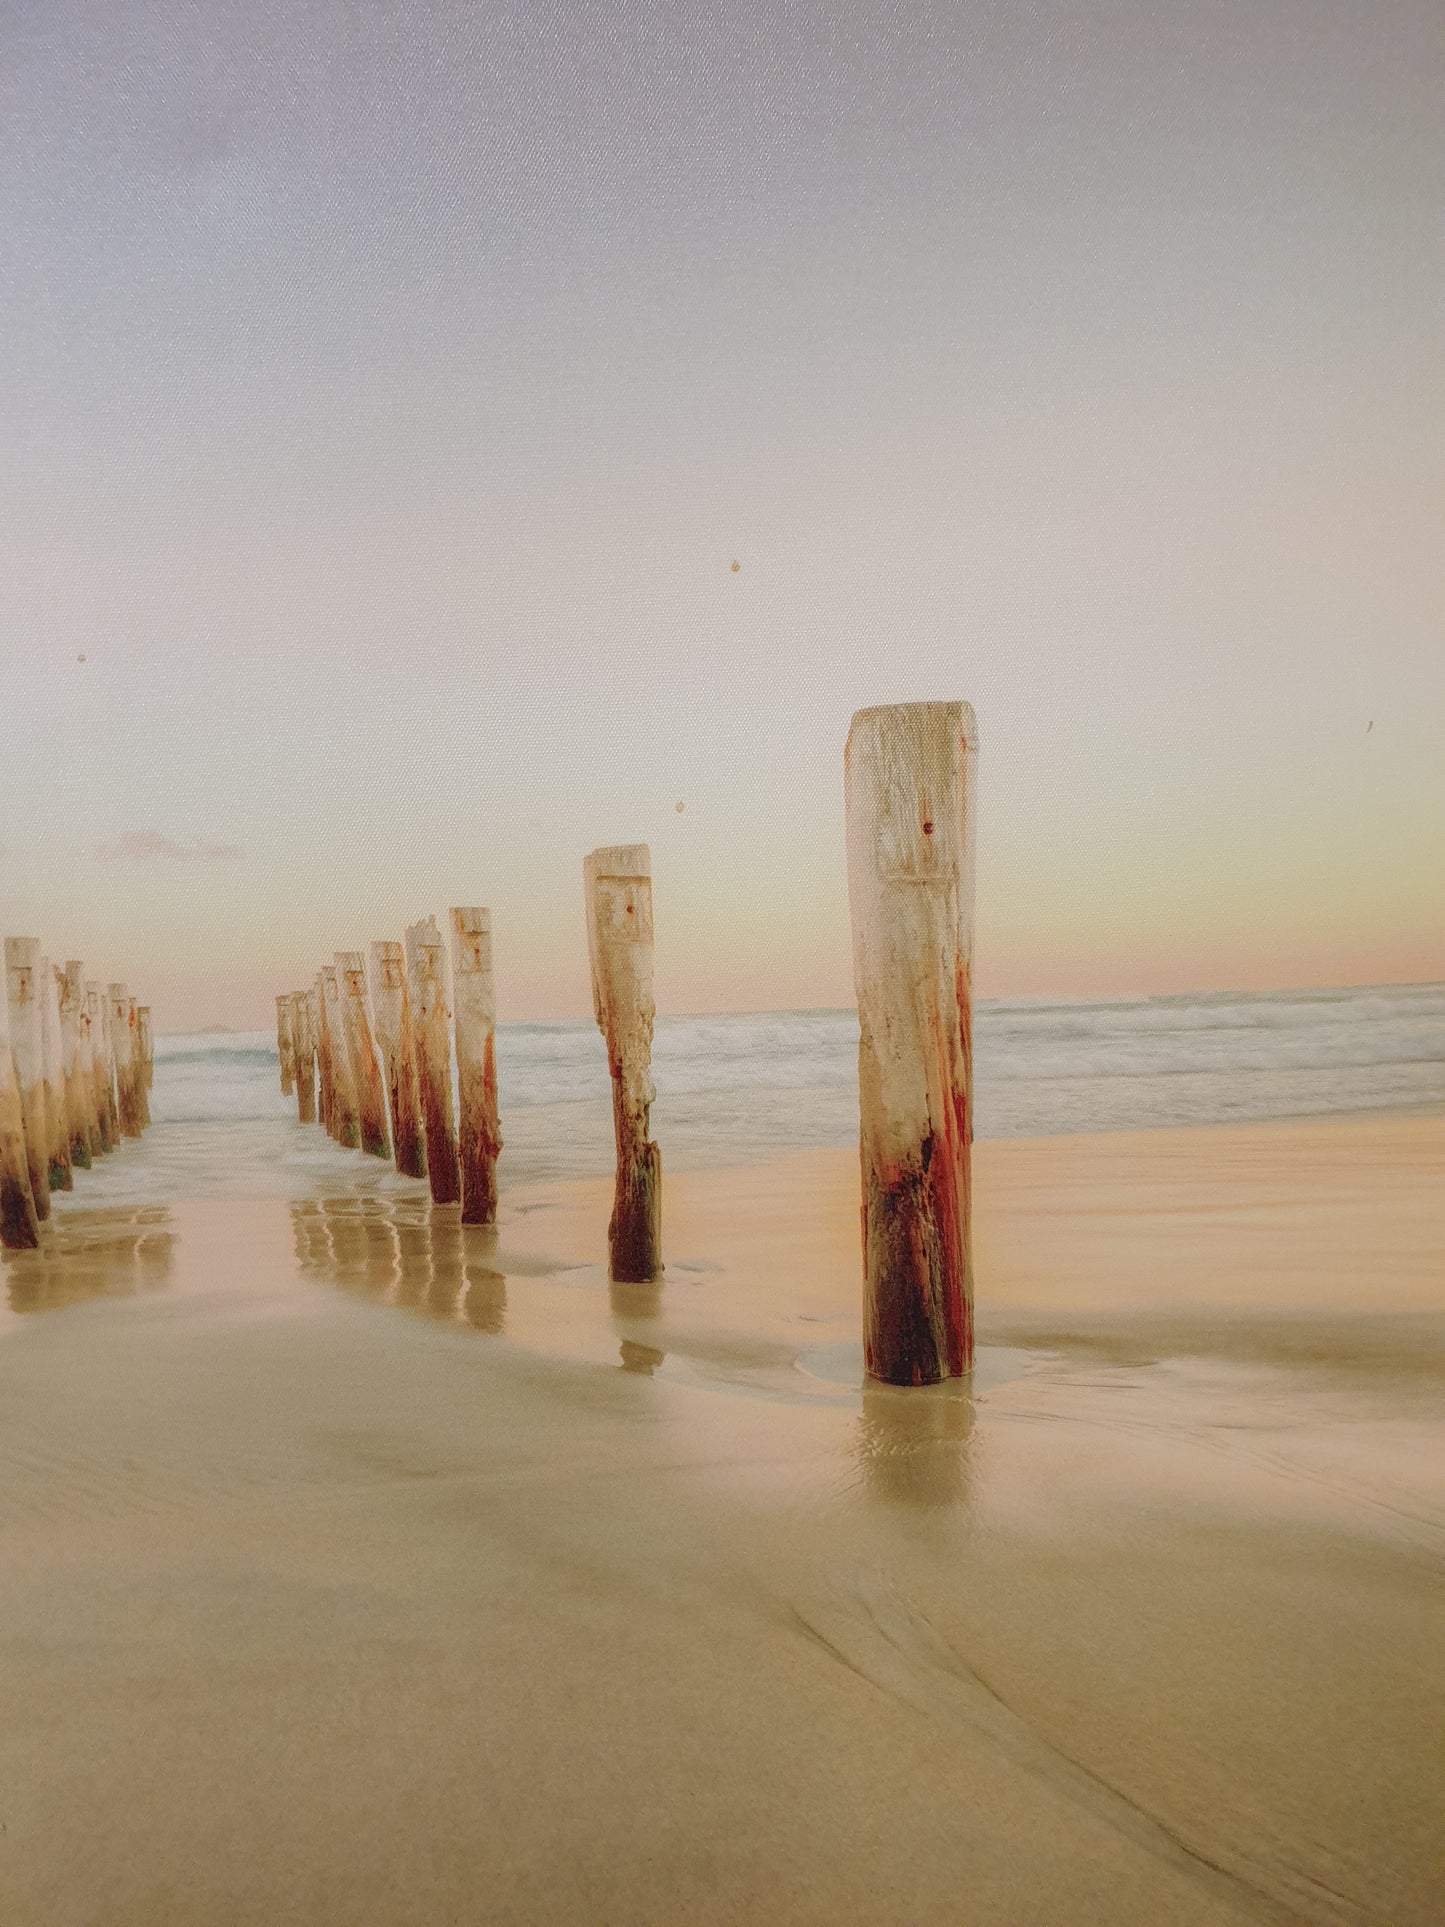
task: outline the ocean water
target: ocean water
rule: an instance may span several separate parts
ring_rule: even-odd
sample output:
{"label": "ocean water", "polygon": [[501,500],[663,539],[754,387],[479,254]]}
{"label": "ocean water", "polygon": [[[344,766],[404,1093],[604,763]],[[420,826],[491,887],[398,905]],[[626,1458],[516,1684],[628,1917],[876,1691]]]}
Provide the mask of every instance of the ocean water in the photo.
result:
{"label": "ocean water", "polygon": [[[1247,994],[1221,993],[1098,1000],[1019,999],[981,1003],[975,1011],[975,1129],[980,1138],[1104,1131],[1409,1107],[1445,1101],[1445,983]],[[744,1163],[794,1147],[851,1143],[857,1132],[857,1020],[851,1009],[658,1018],[654,1049],[654,1128],[667,1170]],[[151,1127],[143,1140],[85,1174],[76,1192],[103,1201],[276,1190],[307,1196],[342,1183],[410,1187],[378,1162],[335,1147],[319,1128],[296,1123],[294,1101],[281,1096],[272,1034],[201,1033],[158,1037]],[[590,1021],[500,1025],[497,1054],[506,1182],[607,1173],[612,1161],[610,1096],[603,1041]]]}

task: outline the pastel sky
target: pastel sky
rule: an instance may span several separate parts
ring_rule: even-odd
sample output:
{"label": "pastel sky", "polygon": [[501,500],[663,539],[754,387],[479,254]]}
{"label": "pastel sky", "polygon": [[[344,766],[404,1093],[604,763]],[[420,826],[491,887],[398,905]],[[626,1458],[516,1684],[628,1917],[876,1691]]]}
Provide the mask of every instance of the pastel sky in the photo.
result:
{"label": "pastel sky", "polygon": [[273,992],[306,982],[322,959],[459,901],[492,906],[503,1017],[586,1013],[580,860],[597,843],[646,839],[654,849],[658,1002],[664,1011],[847,1003],[851,997],[840,756],[851,710],[870,702],[967,696],[980,716],[977,988],[985,995],[1360,982],[1445,976],[1445,754],[1442,26],[1437,0],[658,1],[6,0],[0,9],[4,206],[0,343],[0,923],[146,991],[162,1028],[268,1022]]}

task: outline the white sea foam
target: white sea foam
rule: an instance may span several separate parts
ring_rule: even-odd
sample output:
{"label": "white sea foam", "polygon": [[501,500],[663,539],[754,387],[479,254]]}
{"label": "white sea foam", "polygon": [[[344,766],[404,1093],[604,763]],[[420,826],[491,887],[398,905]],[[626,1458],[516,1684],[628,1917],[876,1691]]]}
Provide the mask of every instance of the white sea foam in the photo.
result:
{"label": "white sea foam", "polygon": [[[1095,1000],[1015,999],[980,1004],[975,1017],[976,1125],[980,1137],[1043,1135],[1391,1108],[1445,1100],[1445,983],[1348,989]],[[851,1142],[856,1134],[856,1016],[849,1010],[659,1018],[653,1059],[658,1099],[652,1115],[667,1169],[760,1159],[789,1147]],[[86,1175],[83,1192],[96,1200],[286,1189],[302,1195],[345,1184],[407,1185],[378,1162],[334,1147],[317,1127],[301,1127],[279,1088],[275,1043],[269,1033],[158,1037],[152,1130]],[[591,1021],[501,1025],[496,1041],[506,1176],[512,1182],[606,1172],[612,1157],[610,1095],[603,1044]]]}

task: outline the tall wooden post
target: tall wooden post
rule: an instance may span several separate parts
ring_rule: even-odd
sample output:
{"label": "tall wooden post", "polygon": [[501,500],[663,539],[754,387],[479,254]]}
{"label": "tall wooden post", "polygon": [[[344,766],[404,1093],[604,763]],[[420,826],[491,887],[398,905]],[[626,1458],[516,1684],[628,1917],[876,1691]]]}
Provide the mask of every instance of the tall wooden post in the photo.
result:
{"label": "tall wooden post", "polygon": [[88,1168],[102,1149],[97,1116],[92,1032],[93,1018],[80,960],[68,960],[66,966],[67,1000],[73,1009],[76,1029],[76,1081],[72,1127],[78,1133],[72,1144],[73,1163]]}
{"label": "tall wooden post", "polygon": [[976,723],[966,702],[942,702],[870,708],[854,714],[845,755],[845,793],[854,968],[860,1023],[860,1088],[865,1364],[870,1376],[891,1384],[922,1385],[967,1372],[973,1355],[969,1169],[971,1134],[971,965],[973,928]]}
{"label": "tall wooden post", "polygon": [[62,1079],[64,1096],[63,1116],[72,1167],[90,1168],[92,1160],[89,1114],[80,1055],[83,991],[83,964],[68,962],[64,970],[56,970]]}
{"label": "tall wooden post", "polygon": [[391,1151],[387,1122],[385,1091],[367,1009],[365,965],[361,952],[336,952],[342,1016],[357,1093],[361,1148],[368,1154],[389,1159]]}
{"label": "tall wooden post", "polygon": [[435,1203],[459,1202],[461,1185],[452,1093],[450,1029],[446,993],[444,949],[434,918],[428,918],[407,928],[405,937],[408,983],[431,1195]]}
{"label": "tall wooden post", "polygon": [[333,1124],[332,1134],[338,1143],[347,1148],[359,1148],[361,1138],[356,1079],[350,1056],[341,1010],[338,974],[334,964],[322,967],[320,975],[323,1007],[332,1078]]}
{"label": "tall wooden post", "polygon": [[39,994],[40,946],[38,938],[5,938],[5,956],[10,1037],[20,1095],[29,1178],[36,1214],[42,1222],[50,1216],[48,1131]]}
{"label": "tall wooden post", "polygon": [[42,1047],[46,1101],[48,1174],[51,1190],[73,1190],[73,1182],[57,979],[57,974],[49,957],[42,955],[38,984],[41,1011]]}
{"label": "tall wooden post", "polygon": [[113,1087],[113,1065],[109,1041],[108,999],[97,982],[85,980],[85,991],[92,1057],[96,1114],[96,1148],[105,1155],[115,1148],[118,1135]]}
{"label": "tall wooden post", "polygon": [[584,863],[587,929],[596,1019],[606,1041],[612,1082],[617,1164],[614,1206],[609,1228],[611,1276],[621,1282],[643,1282],[658,1276],[663,1269],[660,1248],[661,1180],[659,1147],[649,1139],[650,1106],[656,1094],[649,1067],[655,1010],[653,991],[653,915],[649,849],[644,845],[604,847],[589,854]]}
{"label": "tall wooden post", "polygon": [[416,1055],[403,944],[380,939],[370,945],[370,984],[377,1038],[387,1095],[395,1164],[400,1174],[419,1178],[427,1176],[425,1129],[421,1110]]}
{"label": "tall wooden post", "polygon": [[11,1042],[7,995],[0,997],[0,1245],[7,1249],[35,1248],[40,1242],[39,1221],[30,1178],[21,1094]]}
{"label": "tall wooden post", "polygon": [[487,908],[453,907],[450,911],[452,946],[454,1018],[458,1077],[459,1143],[462,1195],[462,1223],[494,1224],[497,1211],[496,1159],[502,1147],[498,1111],[495,1060],[495,992],[493,979],[491,913]]}
{"label": "tall wooden post", "polygon": [[310,1020],[311,994],[302,991],[292,993],[290,997],[293,1050],[293,1079],[297,1101],[298,1121],[304,1123],[316,1121],[316,1044]]}
{"label": "tall wooden post", "polygon": [[110,1040],[115,1062],[116,1093],[120,1132],[123,1137],[139,1137],[140,1127],[135,1099],[129,995],[125,984],[112,982],[107,987],[110,1023]]}
{"label": "tall wooden post", "polygon": [[276,1029],[281,1093],[285,1096],[292,1095],[294,1084],[294,1049],[293,1018],[288,995],[283,993],[276,996]]}

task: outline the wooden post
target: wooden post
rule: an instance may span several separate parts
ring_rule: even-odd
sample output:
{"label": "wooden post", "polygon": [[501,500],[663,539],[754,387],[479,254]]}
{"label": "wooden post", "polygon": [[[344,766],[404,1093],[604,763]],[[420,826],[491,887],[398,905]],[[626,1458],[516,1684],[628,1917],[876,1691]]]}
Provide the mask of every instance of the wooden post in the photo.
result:
{"label": "wooden post", "polygon": [[356,1079],[350,1056],[341,1011],[338,975],[334,964],[322,968],[320,973],[325,1026],[328,1043],[332,1079],[333,1121],[332,1134],[338,1143],[347,1148],[359,1148],[361,1138]]}
{"label": "wooden post", "polygon": [[291,1095],[294,1087],[294,1053],[295,1049],[292,1013],[288,995],[279,993],[275,998],[276,1014],[276,1027],[281,1094],[285,1096]]}
{"label": "wooden post", "polygon": [[335,1085],[330,1032],[322,973],[318,972],[312,990],[308,992],[308,1016],[314,1020],[317,1048],[320,1123],[330,1136],[335,1137]]}
{"label": "wooden post", "polygon": [[462,1196],[452,1092],[450,1030],[446,997],[444,949],[434,918],[428,918],[407,928],[405,940],[409,991],[431,1195],[435,1203],[454,1203]]}
{"label": "wooden post", "polygon": [[450,911],[452,946],[454,1017],[458,1079],[459,1141],[463,1223],[485,1225],[495,1223],[497,1210],[496,1159],[502,1147],[498,1113],[495,1061],[495,993],[493,976],[491,914],[487,908],[453,907]]}
{"label": "wooden post", "polygon": [[649,849],[644,845],[606,847],[592,852],[583,862],[588,941],[596,1019],[606,1041],[612,1083],[617,1165],[614,1207],[609,1228],[611,1276],[621,1282],[646,1282],[662,1272],[660,1245],[661,1183],[659,1147],[649,1139],[650,1106],[656,1095],[649,1067],[655,1008],[653,993],[653,915]]}
{"label": "wooden post", "polygon": [[133,1093],[138,1134],[148,1127],[150,1122],[147,1069],[140,1019],[140,1008],[133,996],[129,1001],[128,1018],[131,1046]]}
{"label": "wooden post", "polygon": [[107,987],[110,1022],[110,1039],[115,1062],[116,1092],[120,1132],[123,1137],[139,1137],[140,1128],[135,1098],[129,995],[125,984],[112,982]]}
{"label": "wooden post", "polygon": [[860,1090],[865,1364],[870,1376],[893,1385],[919,1385],[966,1373],[973,1357],[969,1174],[972,1081],[970,1032],[976,724],[967,703],[945,702],[869,708],[854,715],[845,752],[845,798],[855,981],[860,1019]]}
{"label": "wooden post", "polygon": [[310,993],[301,990],[290,995],[293,1053],[293,1075],[299,1122],[314,1122],[316,1115],[316,1045],[310,1019]]}
{"label": "wooden post", "polygon": [[6,996],[0,996],[0,1245],[7,1249],[35,1248],[40,1242],[39,1221],[29,1171],[21,1093],[11,1041],[8,1013],[8,981]]}
{"label": "wooden post", "polygon": [[[150,1006],[137,1006],[139,1040],[145,1093],[149,1093],[154,1084],[154,1038]],[[149,1106],[145,1120],[149,1122]]]}
{"label": "wooden post", "polygon": [[50,1216],[48,1133],[40,1011],[38,989],[40,950],[38,938],[5,938],[5,954],[10,1038],[21,1102],[28,1171],[35,1211],[42,1222]]}
{"label": "wooden post", "polygon": [[73,1180],[60,1019],[57,974],[49,957],[42,955],[38,984],[41,1011],[42,1045],[46,1102],[48,1175],[52,1190],[73,1190]]}
{"label": "wooden post", "polygon": [[100,984],[86,979],[87,1011],[91,1018],[91,1034],[98,1122],[98,1143],[102,1152],[107,1153],[115,1149],[119,1137],[118,1116],[114,1085],[114,1059],[110,1033],[109,1000]]}
{"label": "wooden post", "polygon": [[389,1159],[391,1151],[387,1122],[385,1091],[367,1009],[365,968],[362,952],[336,952],[342,1016],[357,1093],[361,1148],[368,1154]]}
{"label": "wooden post", "polygon": [[83,993],[83,964],[69,961],[64,970],[56,970],[63,1093],[63,1116],[72,1167],[90,1168],[92,1160],[89,1114],[80,1054]]}
{"label": "wooden post", "polygon": [[403,944],[380,939],[371,944],[370,987],[388,1106],[396,1169],[402,1174],[419,1178],[427,1176],[425,1132],[421,1109],[416,1056]]}
{"label": "wooden post", "polygon": [[78,1133],[72,1144],[72,1163],[88,1169],[102,1149],[97,1118],[91,1005],[83,976],[83,961],[69,960],[66,965],[67,999],[73,1010],[76,1029],[76,1080],[72,1126]]}

